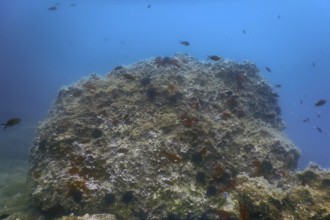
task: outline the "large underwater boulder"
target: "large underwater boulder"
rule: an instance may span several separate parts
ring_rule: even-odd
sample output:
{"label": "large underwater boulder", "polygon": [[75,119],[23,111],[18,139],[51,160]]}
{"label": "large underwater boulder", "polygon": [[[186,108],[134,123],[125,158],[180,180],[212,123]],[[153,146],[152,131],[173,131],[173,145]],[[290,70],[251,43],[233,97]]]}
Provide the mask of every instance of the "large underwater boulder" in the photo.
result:
{"label": "large underwater boulder", "polygon": [[295,170],[299,156],[299,152],[283,133],[284,126],[280,116],[280,109],[278,105],[278,96],[262,78],[256,66],[248,62],[240,64],[235,62],[223,60],[211,63],[201,62],[187,55],[177,55],[173,57],[158,57],[128,66],[116,68],[105,77],[94,75],[60,91],[47,119],[39,126],[36,138],[30,156],[32,167],[29,173],[28,184],[33,206],[49,216],[58,216],[74,213],[78,215],[98,213],[111,213],[118,219],[254,219],[260,216],[269,217],[263,219],[279,219],[285,210],[290,215],[291,206],[286,207],[283,201],[294,180],[299,183],[299,178],[290,174]]}

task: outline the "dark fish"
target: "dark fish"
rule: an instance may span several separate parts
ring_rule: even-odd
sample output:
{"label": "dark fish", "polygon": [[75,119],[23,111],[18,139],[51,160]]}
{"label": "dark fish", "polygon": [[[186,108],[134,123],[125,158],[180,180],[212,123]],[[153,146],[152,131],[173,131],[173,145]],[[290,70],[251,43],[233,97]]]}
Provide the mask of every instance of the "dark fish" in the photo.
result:
{"label": "dark fish", "polygon": [[326,100],[322,99],[321,99],[315,103],[315,107],[319,107],[324,105],[326,102]]}
{"label": "dark fish", "polygon": [[6,123],[4,123],[0,125],[4,125],[4,129],[7,129],[5,128],[10,127],[18,124],[22,121],[21,120],[20,118],[13,118],[9,119]]}
{"label": "dark fish", "polygon": [[278,15],[277,18],[280,19],[281,17],[281,15]]}
{"label": "dark fish", "polygon": [[265,69],[269,72],[271,72],[271,69],[270,68],[266,66]]}
{"label": "dark fish", "polygon": [[273,92],[272,95],[277,98],[279,97],[279,94],[275,92]]}
{"label": "dark fish", "polygon": [[300,104],[303,104],[303,100],[300,100]]}
{"label": "dark fish", "polygon": [[77,6],[75,5],[77,4],[73,3],[69,5],[72,7]]}
{"label": "dark fish", "polygon": [[150,3],[148,6],[147,4],[147,8],[151,8],[151,7]]}
{"label": "dark fish", "polygon": [[302,122],[306,123],[311,121],[310,120],[309,118],[305,118],[307,119],[303,119]]}
{"label": "dark fish", "polygon": [[318,127],[316,127],[317,131],[321,133],[322,133],[322,129]]}
{"label": "dark fish", "polygon": [[208,59],[215,61],[217,61],[221,60],[221,57],[220,57],[216,55],[211,55],[213,56],[208,56]]}
{"label": "dark fish", "polygon": [[313,62],[312,65],[314,68],[316,66],[315,62]]}
{"label": "dark fish", "polygon": [[181,44],[185,46],[189,46],[191,44],[187,41],[180,41]]}
{"label": "dark fish", "polygon": [[57,10],[58,8],[55,6],[51,6],[53,7],[49,7],[48,10],[53,11]]}
{"label": "dark fish", "polygon": [[280,84],[276,84],[275,87],[277,88],[281,88],[283,86]]}
{"label": "dark fish", "polygon": [[244,33],[242,34],[246,34],[246,30],[244,28],[242,32]]}
{"label": "dark fish", "polygon": [[319,114],[317,114],[318,118],[321,118],[321,115]]}
{"label": "dark fish", "polygon": [[125,67],[121,66],[117,66],[113,69],[117,71],[123,69]]}

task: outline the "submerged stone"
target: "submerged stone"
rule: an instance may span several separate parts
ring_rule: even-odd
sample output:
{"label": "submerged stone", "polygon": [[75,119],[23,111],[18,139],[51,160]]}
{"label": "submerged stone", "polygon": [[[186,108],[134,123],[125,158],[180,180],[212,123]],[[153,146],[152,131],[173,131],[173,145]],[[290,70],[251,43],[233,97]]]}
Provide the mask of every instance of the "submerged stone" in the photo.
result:
{"label": "submerged stone", "polygon": [[[229,216],[234,219],[245,215],[240,213],[244,208],[254,216],[263,215],[263,210],[271,210],[266,216],[278,216],[279,206],[253,202],[260,198],[244,200],[239,207],[242,196],[248,197],[253,190],[257,190],[258,183],[265,187],[273,187],[280,191],[287,189],[286,182],[293,180],[288,173],[293,172],[299,157],[299,152],[283,133],[284,126],[279,113],[278,101],[269,85],[264,81],[255,65],[247,62],[243,64],[224,60],[212,63],[204,63],[186,55],[178,55],[170,58],[159,58],[140,62],[120,70],[114,70],[105,77],[92,76],[61,91],[47,119],[40,125],[30,158],[32,165],[29,173],[28,184],[33,206],[43,212],[54,210],[60,204],[61,212],[78,214],[93,213],[112,213],[119,219],[134,219],[138,216],[148,219],[174,219],[190,216],[203,216],[211,210],[210,216]],[[72,91],[81,91],[80,96],[72,95]],[[272,190],[265,190],[265,201]],[[275,200],[282,201],[274,193]],[[322,185],[329,185],[326,180]]]}

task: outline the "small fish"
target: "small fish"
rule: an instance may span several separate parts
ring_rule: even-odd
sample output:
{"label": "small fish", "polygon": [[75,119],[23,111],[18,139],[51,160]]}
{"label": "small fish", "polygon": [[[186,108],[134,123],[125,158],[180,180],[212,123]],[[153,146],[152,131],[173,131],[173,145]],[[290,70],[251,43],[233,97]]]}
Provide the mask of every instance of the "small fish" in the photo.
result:
{"label": "small fish", "polygon": [[75,3],[71,3],[70,6],[73,7],[77,5]]}
{"label": "small fish", "polygon": [[147,8],[151,8],[151,5],[149,4],[148,3]]}
{"label": "small fish", "polygon": [[319,114],[317,114],[318,118],[321,118],[321,115]]}
{"label": "small fish", "polygon": [[317,131],[321,133],[322,133],[322,129],[318,127],[316,127]]}
{"label": "small fish", "polygon": [[180,41],[181,44],[185,46],[189,46],[191,44],[187,41]]}
{"label": "small fish", "polygon": [[321,99],[315,103],[315,107],[319,107],[324,105],[326,102],[326,100],[322,99]]}
{"label": "small fish", "polygon": [[48,10],[53,11],[57,10],[58,9],[57,6],[52,6],[48,8]]}
{"label": "small fish", "polygon": [[301,98],[300,103],[301,104],[303,104],[303,100]]}
{"label": "small fish", "polygon": [[281,88],[283,86],[280,84],[276,84],[275,87],[277,88]]}
{"label": "small fish", "polygon": [[208,59],[215,61],[217,61],[221,60],[221,57],[220,57],[216,55],[211,55],[213,56],[208,56]]}
{"label": "small fish", "polygon": [[267,66],[265,68],[268,72],[272,72],[270,68]]}
{"label": "small fish", "polygon": [[242,30],[243,34],[246,34],[246,30],[244,29]]}
{"label": "small fish", "polygon": [[309,118],[305,118],[307,119],[303,119],[302,122],[306,123],[311,121],[310,120]]}
{"label": "small fish", "polygon": [[278,14],[277,19],[281,19],[281,15],[279,15]]}
{"label": "small fish", "polygon": [[20,118],[13,118],[9,119],[6,123],[4,123],[0,125],[4,125],[4,129],[7,129],[5,128],[10,127],[18,124],[22,121],[21,120]]}
{"label": "small fish", "polygon": [[117,66],[113,69],[117,71],[123,69],[125,67],[121,66]]}
{"label": "small fish", "polygon": [[312,65],[314,68],[316,66],[315,62],[313,62]]}

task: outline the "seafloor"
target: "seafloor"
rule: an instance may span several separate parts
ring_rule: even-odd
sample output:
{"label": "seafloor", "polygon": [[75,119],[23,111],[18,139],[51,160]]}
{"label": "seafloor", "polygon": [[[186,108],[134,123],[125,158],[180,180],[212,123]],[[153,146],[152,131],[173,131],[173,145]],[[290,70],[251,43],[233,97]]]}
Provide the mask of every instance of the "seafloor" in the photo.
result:
{"label": "seafloor", "polygon": [[8,216],[13,215],[17,215],[21,216],[22,212],[26,212],[28,209],[28,194],[26,182],[26,177],[29,165],[26,160],[14,160],[0,159],[0,165],[1,163],[0,170],[0,219],[5,219],[7,216],[9,219],[16,219],[14,218],[9,218]]}
{"label": "seafloor", "polygon": [[31,165],[25,182],[25,169],[16,169],[19,174],[8,177],[5,186],[0,185],[1,201],[7,207],[0,210],[0,217],[10,219],[195,219],[326,219],[330,219],[330,173],[313,164],[304,171],[296,171],[300,153],[285,135],[277,94],[261,76],[257,67],[249,62],[239,63],[222,59],[215,62],[202,62],[182,53],[172,57],[158,57],[127,66],[118,66],[104,78],[95,74],[60,91],[47,119],[39,126],[30,156]]}

